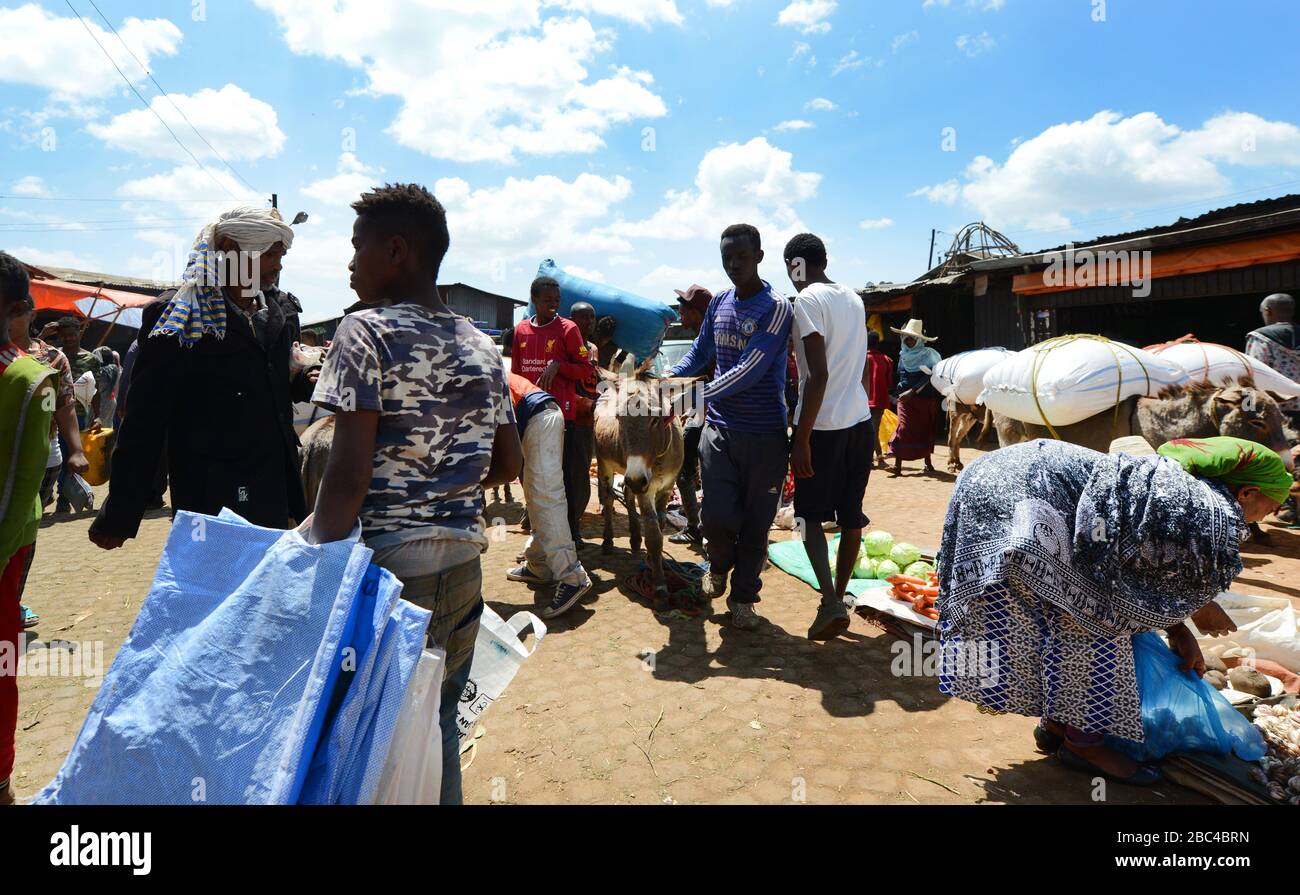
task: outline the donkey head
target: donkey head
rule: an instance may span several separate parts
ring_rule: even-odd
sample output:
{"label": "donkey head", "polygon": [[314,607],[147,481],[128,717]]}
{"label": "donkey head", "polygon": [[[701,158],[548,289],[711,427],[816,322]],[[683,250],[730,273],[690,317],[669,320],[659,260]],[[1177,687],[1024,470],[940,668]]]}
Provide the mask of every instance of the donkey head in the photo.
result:
{"label": "donkey head", "polygon": [[1237,437],[1257,442],[1277,451],[1285,461],[1288,469],[1294,468],[1291,448],[1297,437],[1286,425],[1278,405],[1285,397],[1257,388],[1246,379],[1238,384],[1217,389],[1207,396],[1210,419],[1217,422],[1220,435]]}
{"label": "donkey head", "polygon": [[617,417],[620,442],[625,461],[624,485],[629,491],[636,494],[645,494],[653,478],[653,469],[656,459],[666,452],[671,443],[671,432],[674,419],[672,404],[660,388],[660,380],[641,378],[616,378],[604,378],[600,411]]}

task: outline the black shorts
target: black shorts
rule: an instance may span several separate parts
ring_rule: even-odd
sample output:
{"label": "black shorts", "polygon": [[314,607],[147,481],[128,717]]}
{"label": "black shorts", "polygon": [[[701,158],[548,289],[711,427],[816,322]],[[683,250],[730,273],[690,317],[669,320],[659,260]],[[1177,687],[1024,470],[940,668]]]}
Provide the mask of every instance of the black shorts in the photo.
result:
{"label": "black shorts", "polygon": [[811,459],[814,474],[812,478],[795,478],[794,510],[796,518],[804,520],[808,524],[819,524],[834,519],[843,530],[865,528],[869,521],[862,508],[873,460],[872,441],[875,436],[873,422],[869,419],[847,429],[813,431],[810,437]]}

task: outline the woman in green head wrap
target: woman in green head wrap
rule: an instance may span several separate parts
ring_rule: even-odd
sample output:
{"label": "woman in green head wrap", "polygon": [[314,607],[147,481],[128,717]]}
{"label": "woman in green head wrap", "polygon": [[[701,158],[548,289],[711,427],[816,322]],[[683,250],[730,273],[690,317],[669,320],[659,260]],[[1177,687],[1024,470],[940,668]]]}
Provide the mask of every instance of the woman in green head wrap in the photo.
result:
{"label": "woman in green head wrap", "polygon": [[[1142,645],[1144,656],[1159,655],[1161,631],[1184,669],[1204,673],[1204,658],[1189,622],[1203,635],[1222,635],[1236,628],[1214,599],[1244,570],[1239,548],[1248,525],[1276,510],[1292,484],[1280,457],[1262,445],[1230,438],[1175,441],[1155,452],[1116,448],[1108,455],[1059,441],[1040,440],[1006,447],[977,459],[958,479],[949,507],[938,557],[939,593],[940,690],[993,711],[1041,718],[1034,740],[1069,767],[1132,784],[1152,784],[1162,778],[1155,761],[1166,754],[1167,735],[1148,747],[1147,730],[1158,730],[1169,709],[1154,698],[1144,707],[1134,644]],[[1225,742],[1181,731],[1183,747],[1223,754]],[[1264,745],[1258,740],[1239,744],[1247,761]]]}
{"label": "woman in green head wrap", "polygon": [[1288,497],[1295,480],[1277,453],[1260,444],[1242,439],[1224,436],[1199,439],[1176,439],[1160,447],[1157,453],[1178,463],[1191,475],[1217,481],[1232,491],[1242,507],[1247,522],[1258,522],[1277,510]]}

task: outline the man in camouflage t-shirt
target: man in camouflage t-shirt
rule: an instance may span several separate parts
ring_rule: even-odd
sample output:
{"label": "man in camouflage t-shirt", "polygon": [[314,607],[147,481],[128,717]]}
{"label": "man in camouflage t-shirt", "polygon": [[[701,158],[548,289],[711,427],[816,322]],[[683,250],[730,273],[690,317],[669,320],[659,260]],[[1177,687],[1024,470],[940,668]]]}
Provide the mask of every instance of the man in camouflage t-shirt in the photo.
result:
{"label": "man in camouflage t-shirt", "polygon": [[483,519],[484,488],[511,482],[521,473],[522,453],[500,354],[490,339],[467,320],[451,313],[441,299],[435,281],[449,242],[444,208],[425,188],[397,183],[364,194],[353,206],[358,216],[353,229],[352,287],[367,307],[343,318],[327,356],[312,400],[335,413],[333,442],[314,510],[311,538],[318,543],[343,539],[360,520],[366,544],[375,550],[373,561],[403,581],[403,598],[432,611],[429,643],[446,651],[440,720],[443,743],[442,804],[460,804],[458,704],[468,678],[483,605],[480,554],[488,545]]}

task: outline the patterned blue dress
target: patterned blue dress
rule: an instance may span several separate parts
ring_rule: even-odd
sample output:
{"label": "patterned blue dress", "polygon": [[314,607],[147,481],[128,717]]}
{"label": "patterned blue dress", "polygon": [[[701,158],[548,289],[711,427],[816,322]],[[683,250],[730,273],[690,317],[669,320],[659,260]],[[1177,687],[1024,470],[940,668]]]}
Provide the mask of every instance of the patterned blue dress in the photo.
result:
{"label": "patterned blue dress", "polygon": [[997,450],[976,460],[960,476],[948,508],[938,562],[940,581],[940,690],[991,711],[1046,717],[1092,733],[1107,734],[1138,742],[1144,738],[1131,639],[1133,635],[1177,625],[1228,587],[1243,568],[1238,551],[1246,527],[1238,502],[1222,485],[1191,476],[1168,458],[1102,454],[1063,442],[1041,440]]}

